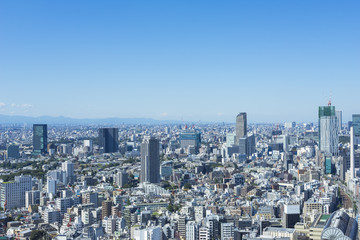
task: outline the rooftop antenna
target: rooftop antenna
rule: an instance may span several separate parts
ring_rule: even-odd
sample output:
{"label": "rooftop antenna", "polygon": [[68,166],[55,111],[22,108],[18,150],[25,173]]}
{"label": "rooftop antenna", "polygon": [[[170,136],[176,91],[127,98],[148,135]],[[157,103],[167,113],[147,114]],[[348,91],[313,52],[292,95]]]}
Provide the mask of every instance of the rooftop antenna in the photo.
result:
{"label": "rooftop antenna", "polygon": [[330,91],[329,101],[328,102],[328,106],[331,106],[332,104],[332,94]]}

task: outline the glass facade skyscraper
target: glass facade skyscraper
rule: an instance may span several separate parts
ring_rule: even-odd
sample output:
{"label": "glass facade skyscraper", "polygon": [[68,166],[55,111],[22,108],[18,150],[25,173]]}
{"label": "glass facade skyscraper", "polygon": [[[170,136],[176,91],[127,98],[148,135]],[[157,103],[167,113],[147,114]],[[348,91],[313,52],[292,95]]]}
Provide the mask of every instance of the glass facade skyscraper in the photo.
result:
{"label": "glass facade skyscraper", "polygon": [[339,151],[338,147],[339,139],[339,133],[338,120],[336,114],[335,107],[333,106],[320,106],[319,109],[319,146],[320,150],[326,154],[337,155]]}
{"label": "glass facade skyscraper", "polygon": [[100,151],[103,153],[110,153],[117,152],[118,150],[119,143],[118,138],[118,128],[100,128],[99,131],[99,143]]}
{"label": "glass facade skyscraper", "polygon": [[38,155],[47,153],[47,124],[34,124],[33,127],[33,154]]}
{"label": "glass facade skyscraper", "polygon": [[239,139],[247,135],[247,114],[244,112],[240,113],[239,113],[236,118],[236,143],[238,146],[239,142]]}
{"label": "glass facade skyscraper", "polygon": [[354,134],[354,144],[360,144],[360,114],[353,114],[352,117],[352,123]]}

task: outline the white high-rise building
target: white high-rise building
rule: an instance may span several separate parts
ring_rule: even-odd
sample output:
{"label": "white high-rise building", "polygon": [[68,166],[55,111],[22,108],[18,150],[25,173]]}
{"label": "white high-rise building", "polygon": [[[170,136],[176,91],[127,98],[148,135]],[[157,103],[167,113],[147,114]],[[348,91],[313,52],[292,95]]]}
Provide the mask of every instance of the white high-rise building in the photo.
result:
{"label": "white high-rise building", "polygon": [[57,180],[53,179],[47,179],[47,191],[49,195],[52,194],[54,196],[56,196],[57,188]]}
{"label": "white high-rise building", "polygon": [[109,234],[113,234],[116,230],[116,228],[117,218],[113,216],[109,217],[104,217],[104,219],[102,221],[102,226],[103,226],[106,233]]}
{"label": "white high-rise building", "polygon": [[234,238],[234,223],[221,223],[221,239],[224,240],[233,240]]}
{"label": "white high-rise building", "polygon": [[319,107],[319,144],[320,150],[326,154],[337,155],[339,151],[338,147],[339,139],[339,133],[338,120],[335,113],[335,107],[333,106],[322,106],[324,107]]}
{"label": "white high-rise building", "polygon": [[27,191],[31,191],[32,188],[34,183],[32,177],[27,175],[22,175],[20,176],[16,176],[14,181],[12,182],[1,183],[1,207],[5,209],[11,209],[16,208],[25,207],[25,192]]}
{"label": "white high-rise building", "polygon": [[201,227],[199,230],[199,240],[210,240],[210,232],[208,228],[206,227]]}
{"label": "white high-rise building", "polygon": [[351,180],[354,179],[355,175],[355,145],[354,147],[355,142],[354,129],[355,128],[351,127],[350,132],[350,170],[350,176]]}
{"label": "white high-rise building", "polygon": [[134,234],[134,236],[135,240],[162,240],[162,228],[159,226],[152,226],[154,227],[150,227],[143,229],[135,229]]}
{"label": "white high-rise building", "polygon": [[186,240],[198,240],[198,228],[199,228],[195,221],[189,221],[186,225]]}
{"label": "white high-rise building", "polygon": [[85,140],[83,140],[83,147],[87,148],[88,152],[92,153],[93,151],[93,140],[89,139]]}
{"label": "white high-rise building", "polygon": [[66,172],[65,173],[66,181],[64,184],[66,184],[74,182],[75,178],[74,171],[74,164],[70,161],[66,161],[62,163],[62,171]]}

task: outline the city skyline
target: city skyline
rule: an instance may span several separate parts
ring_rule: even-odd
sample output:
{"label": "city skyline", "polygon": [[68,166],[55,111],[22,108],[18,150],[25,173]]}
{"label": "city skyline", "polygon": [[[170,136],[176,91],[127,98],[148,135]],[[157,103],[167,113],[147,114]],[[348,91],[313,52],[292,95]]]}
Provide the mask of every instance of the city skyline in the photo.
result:
{"label": "city skyline", "polygon": [[155,3],[141,2],[141,4],[110,1],[100,4],[91,1],[86,4],[80,2],[40,3],[1,1],[0,6],[0,52],[0,76],[3,90],[0,99],[0,114],[35,116],[63,116],[75,118],[105,118],[110,117],[133,118],[150,118],[163,120],[231,122],[238,111],[248,112],[250,122],[278,122],[283,121],[316,122],[317,106],[325,105],[331,95],[335,106],[343,111],[345,121],[350,120],[352,114],[360,111],[353,102],[360,84],[359,78],[360,34],[356,29],[360,20],[359,12],[360,2],[350,1],[345,4],[333,1],[323,1],[302,3],[285,1],[253,3],[231,1],[224,3],[210,1],[193,3],[170,2],[162,1]]}

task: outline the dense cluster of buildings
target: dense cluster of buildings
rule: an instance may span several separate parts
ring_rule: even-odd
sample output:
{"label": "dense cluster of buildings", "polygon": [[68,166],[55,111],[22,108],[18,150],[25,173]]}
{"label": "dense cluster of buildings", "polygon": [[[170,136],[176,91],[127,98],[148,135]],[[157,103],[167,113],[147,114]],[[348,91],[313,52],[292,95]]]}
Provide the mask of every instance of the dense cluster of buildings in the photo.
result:
{"label": "dense cluster of buildings", "polygon": [[0,174],[1,181],[0,188],[0,235],[6,239],[29,239],[41,233],[58,240],[77,239],[127,239],[146,240],[150,239],[223,240],[253,240],[270,239],[283,240],[358,239],[358,212],[360,189],[359,173],[360,165],[360,115],[354,114],[353,121],[346,126],[342,123],[342,113],[330,105],[319,107],[318,124],[286,123],[278,125],[268,124],[248,124],[246,112],[237,115],[235,124],[204,124],[190,128],[182,125],[135,125],[78,127],[59,126],[49,127],[45,124],[35,124],[30,128],[14,126],[1,127],[0,138],[1,151]]}

